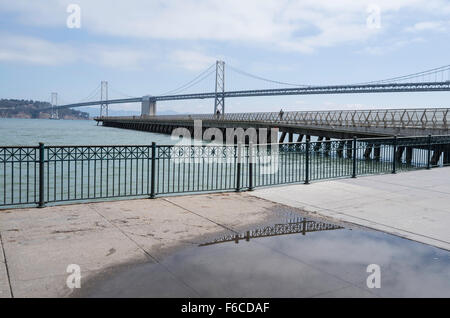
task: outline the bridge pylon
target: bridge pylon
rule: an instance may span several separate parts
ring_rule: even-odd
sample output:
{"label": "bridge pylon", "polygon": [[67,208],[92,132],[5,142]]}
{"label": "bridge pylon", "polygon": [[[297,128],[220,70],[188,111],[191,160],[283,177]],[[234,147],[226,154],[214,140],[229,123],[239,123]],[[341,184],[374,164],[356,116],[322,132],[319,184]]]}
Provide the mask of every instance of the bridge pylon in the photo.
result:
{"label": "bridge pylon", "polygon": [[58,112],[57,107],[56,109],[58,102],[57,103],[58,95],[56,92],[52,92],[51,95],[51,112],[50,119],[59,119]]}
{"label": "bridge pylon", "polygon": [[218,61],[220,60],[216,61],[216,72],[215,91],[215,95],[214,114],[218,116],[222,116],[225,112],[225,62],[223,61]]}
{"label": "bridge pylon", "polygon": [[108,115],[108,102],[107,104],[108,98],[108,82],[106,81],[101,81],[101,102],[102,102],[100,106],[100,117],[107,117]]}

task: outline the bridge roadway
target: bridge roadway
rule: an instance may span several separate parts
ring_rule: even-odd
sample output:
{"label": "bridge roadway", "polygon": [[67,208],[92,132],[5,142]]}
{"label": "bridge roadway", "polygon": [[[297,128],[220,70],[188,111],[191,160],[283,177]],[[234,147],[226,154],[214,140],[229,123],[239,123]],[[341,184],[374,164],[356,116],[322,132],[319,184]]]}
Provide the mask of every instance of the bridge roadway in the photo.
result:
{"label": "bridge roadway", "polygon": [[[345,85],[309,86],[289,88],[228,91],[221,93],[212,92],[206,93],[183,94],[171,95],[148,96],[127,98],[122,99],[102,100],[68,104],[55,107],[55,109],[71,108],[87,106],[91,106],[105,104],[114,104],[142,102],[144,104],[146,100],[154,104],[158,101],[187,100],[198,99],[213,99],[217,97],[229,98],[238,97],[252,97],[269,96],[292,95],[306,95],[331,94],[376,93],[409,92],[423,92],[450,91],[450,81],[438,81],[434,82],[422,82],[400,83],[367,84]],[[41,111],[53,109],[50,107]]]}

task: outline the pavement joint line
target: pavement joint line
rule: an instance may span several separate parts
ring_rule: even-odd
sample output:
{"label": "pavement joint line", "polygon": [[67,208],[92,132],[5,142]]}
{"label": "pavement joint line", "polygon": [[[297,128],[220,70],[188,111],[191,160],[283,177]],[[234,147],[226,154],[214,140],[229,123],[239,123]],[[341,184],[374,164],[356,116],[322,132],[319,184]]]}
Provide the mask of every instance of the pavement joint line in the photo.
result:
{"label": "pavement joint line", "polygon": [[88,205],[88,207],[92,209],[95,212],[108,223],[114,227],[131,241],[143,252],[151,259],[156,262],[159,263],[157,259],[147,251],[141,246],[132,238],[128,235],[128,233],[124,231],[119,227],[108,219],[101,213],[96,209],[94,205]]}
{"label": "pavement joint line", "polygon": [[[367,219],[351,215],[331,209],[327,208],[320,207],[315,205],[305,203],[300,201],[295,201],[297,202],[314,208],[319,209],[319,211],[314,211],[320,215],[320,210],[331,212],[337,214],[345,215],[345,216],[361,220],[375,224],[381,225],[385,227],[411,234],[419,236],[440,242],[450,244],[450,242],[442,240],[425,235],[420,234],[399,228],[398,228],[381,223]],[[342,220],[342,221],[373,229],[374,230],[381,231],[368,225],[364,225],[353,222],[346,220]],[[399,236],[403,238],[412,240],[418,242],[417,240],[416,240],[399,235],[391,233],[381,230],[382,232],[393,235]],[[449,250],[442,247],[439,247],[435,246],[440,249]],[[277,202],[267,199],[267,200],[272,202],[277,204]],[[425,243],[419,242],[425,244]],[[304,211],[307,212],[309,211]],[[329,216],[332,217],[334,216]]]}
{"label": "pavement joint line", "polygon": [[211,222],[227,230],[231,231],[236,234],[240,234],[238,232],[222,224],[208,218],[202,215],[184,207],[166,198],[162,199],[186,211],[198,216]]}
{"label": "pavement joint line", "polygon": [[8,285],[10,293],[11,298],[14,298],[14,296],[11,284],[11,280],[8,266],[7,261],[6,255],[3,242],[2,236],[0,230],[0,242],[2,250],[3,258],[4,258],[4,262],[1,262],[5,264],[5,268],[7,277]]}
{"label": "pavement joint line", "polygon": [[132,238],[124,231],[117,225],[108,220],[107,218],[96,209],[94,205],[87,205],[92,209],[108,223],[110,224],[118,230],[126,237],[131,241],[146,255],[154,261],[154,262],[162,267],[171,275],[177,280],[191,290],[196,294],[199,296],[201,296],[198,291],[181,279],[174,273],[165,265],[160,262],[156,257],[152,255],[143,247]]}

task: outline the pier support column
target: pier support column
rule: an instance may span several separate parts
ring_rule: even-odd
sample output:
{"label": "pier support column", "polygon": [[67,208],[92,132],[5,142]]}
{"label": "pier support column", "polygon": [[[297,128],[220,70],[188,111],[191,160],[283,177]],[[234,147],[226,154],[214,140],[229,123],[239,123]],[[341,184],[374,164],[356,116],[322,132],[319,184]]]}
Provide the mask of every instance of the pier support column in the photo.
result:
{"label": "pier support column", "polygon": [[353,150],[352,140],[349,140],[345,143],[347,144],[346,147],[346,156],[349,160],[350,159],[353,157],[353,152],[352,148]]}
{"label": "pier support column", "polygon": [[315,152],[319,150],[322,144],[322,142],[324,138],[325,137],[319,136],[317,141],[314,147],[314,150]]}
{"label": "pier support column", "polygon": [[433,155],[431,159],[431,164],[432,166],[436,166],[438,163],[440,159],[442,153],[442,149],[439,147],[437,147],[433,149]]}
{"label": "pier support column", "polygon": [[338,147],[337,150],[337,154],[338,158],[342,158],[343,157],[343,153],[345,142],[346,141],[339,141]]}
{"label": "pier support column", "polygon": [[449,165],[450,163],[450,145],[446,145],[444,148],[444,152],[443,163],[445,165]]}
{"label": "pier support column", "polygon": [[396,153],[395,157],[397,162],[401,162],[404,150],[405,150],[405,147],[403,146],[399,146]]}
{"label": "pier support column", "polygon": [[150,116],[155,116],[156,114],[156,101],[152,100],[151,100],[150,96],[145,96],[142,98],[141,109],[141,117]]}
{"label": "pier support column", "polygon": [[282,132],[279,142],[279,143],[283,143],[285,139],[287,132]]}
{"label": "pier support column", "polygon": [[374,147],[374,159],[377,161],[379,161],[381,157],[381,145],[377,145],[375,146]]}
{"label": "pier support column", "polygon": [[324,139],[326,140],[325,147],[325,155],[328,156],[330,155],[331,149],[331,138],[328,137]]}
{"label": "pier support column", "polygon": [[267,131],[267,143],[271,144],[273,143],[277,143],[278,141],[278,137],[279,129],[277,128],[268,128]]}
{"label": "pier support column", "polygon": [[297,142],[302,142],[304,135],[303,134],[299,134],[297,140]]}
{"label": "pier support column", "polygon": [[413,164],[412,163],[413,152],[413,148],[411,147],[407,147],[406,150],[406,163],[409,165]]}
{"label": "pier support column", "polygon": [[366,160],[370,159],[370,157],[372,152],[373,146],[374,145],[369,143],[369,144],[366,145],[366,148],[364,153],[364,157]]}
{"label": "pier support column", "polygon": [[294,133],[290,132],[288,134],[288,142],[291,143],[293,142],[293,134]]}

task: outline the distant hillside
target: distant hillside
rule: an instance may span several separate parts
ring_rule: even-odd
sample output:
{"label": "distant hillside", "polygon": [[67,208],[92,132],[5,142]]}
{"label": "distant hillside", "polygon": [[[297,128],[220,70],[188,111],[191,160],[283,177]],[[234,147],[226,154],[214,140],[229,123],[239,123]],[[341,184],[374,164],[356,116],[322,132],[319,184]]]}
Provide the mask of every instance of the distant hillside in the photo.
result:
{"label": "distant hillside", "polygon": [[[46,119],[50,118],[51,114],[50,110],[43,111],[41,110],[52,106],[47,102],[28,100],[6,99],[0,99],[0,118],[31,118]],[[89,115],[88,113],[75,110],[71,109],[63,109],[59,111],[59,119],[89,119]]]}

